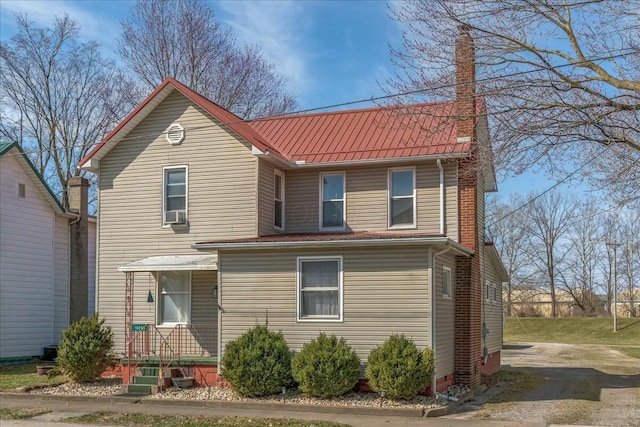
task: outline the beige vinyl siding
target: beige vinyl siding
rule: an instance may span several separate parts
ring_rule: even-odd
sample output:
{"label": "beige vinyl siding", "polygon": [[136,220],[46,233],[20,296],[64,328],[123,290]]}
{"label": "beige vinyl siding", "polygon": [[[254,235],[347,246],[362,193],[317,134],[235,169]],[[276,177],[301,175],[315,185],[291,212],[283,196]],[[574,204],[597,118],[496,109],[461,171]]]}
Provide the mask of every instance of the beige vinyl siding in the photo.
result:
{"label": "beige vinyl siding", "polygon": [[[54,344],[55,340],[53,331],[55,294],[54,294],[56,250],[55,243],[58,236],[55,232],[56,217],[50,205],[17,160],[13,150],[0,158],[0,341],[0,358],[41,355],[44,346]],[[26,188],[26,198],[18,198],[18,183],[24,184]]]}
{"label": "beige vinyl siding", "polygon": [[[239,252],[219,252],[221,269],[221,314],[222,346],[257,324],[264,324],[267,319],[269,327],[274,330],[281,330],[292,349],[299,350],[304,343],[314,338],[321,332],[345,337],[358,353],[361,359],[365,361],[372,348],[382,343],[393,333],[403,333],[414,340],[421,349],[429,346],[430,322],[430,274],[426,248],[397,246],[385,248],[326,250]],[[343,256],[343,276],[344,308],[343,322],[296,322],[296,268],[298,256],[339,256]]]}
{"label": "beige vinyl siding", "polygon": [[[283,231],[274,227],[275,204],[274,203],[274,176],[276,168],[272,164],[260,158],[258,161],[258,234],[261,236],[266,235],[281,234]],[[285,190],[286,188],[286,178],[285,176]],[[285,198],[285,210],[286,208],[286,196]],[[284,174],[284,171],[277,169]],[[285,230],[286,228],[286,220],[285,222]]]}
{"label": "beige vinyl siding", "polygon": [[[346,179],[346,231],[395,231],[388,228],[388,195],[387,188],[389,167],[385,166],[346,168],[338,169],[289,170],[286,176],[286,229],[287,233],[312,232],[319,232],[319,177],[321,172],[344,171]],[[396,164],[392,167],[416,167],[416,203],[417,229],[402,229],[398,232],[440,233],[440,200],[439,171],[435,162],[428,162],[415,165],[404,165]],[[445,178],[446,233],[453,238],[457,238],[457,179],[455,162],[444,162]]]}
{"label": "beige vinyl siding", "polygon": [[[116,350],[123,351],[124,301],[125,274],[117,271],[119,265],[154,255],[176,255],[197,253],[191,246],[195,242],[256,236],[256,159],[249,146],[220,126],[205,112],[175,90],[130,133],[100,161],[99,204],[100,208],[99,237],[100,243],[98,293],[100,315],[106,317],[109,324],[114,327]],[[186,165],[188,169],[188,226],[162,227],[163,166]],[[179,146],[170,146],[162,132],[175,121],[185,127],[185,139]],[[147,286],[139,287],[136,277],[135,316],[146,314]]]}
{"label": "beige vinyl siding", "polygon": [[[436,318],[435,324],[436,336],[436,348],[437,354],[436,361],[435,378],[440,378],[454,372],[455,332],[455,275],[456,271],[455,264],[455,256],[450,254],[445,254],[436,258],[435,277],[435,296]],[[443,297],[442,292],[442,276],[443,266],[451,268],[452,298],[447,298]]]}
{"label": "beige vinyl siding", "polygon": [[93,219],[89,219],[88,228],[88,314],[89,316],[93,315],[96,310],[95,302],[96,288],[96,271],[97,241],[96,237],[97,221]]}
{"label": "beige vinyl siding", "polygon": [[489,334],[486,338],[486,342],[482,343],[487,347],[489,354],[501,350],[503,341],[503,319],[502,296],[502,284],[489,256],[485,255],[484,259],[486,263],[484,267],[484,277],[490,282],[497,287],[498,291],[497,301],[486,301],[483,287],[483,296],[482,300],[483,306],[483,322],[485,322],[489,330]]}

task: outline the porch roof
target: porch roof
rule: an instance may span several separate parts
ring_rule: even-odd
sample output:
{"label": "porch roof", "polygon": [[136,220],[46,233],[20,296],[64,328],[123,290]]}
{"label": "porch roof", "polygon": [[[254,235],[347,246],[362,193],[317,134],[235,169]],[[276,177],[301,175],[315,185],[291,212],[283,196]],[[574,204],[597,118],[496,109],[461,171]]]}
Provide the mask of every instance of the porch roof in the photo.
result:
{"label": "porch roof", "polygon": [[341,233],[298,233],[273,235],[239,239],[204,242],[198,242],[192,245],[193,248],[201,250],[240,250],[263,249],[326,247],[350,247],[380,245],[422,245],[426,244],[444,248],[448,247],[457,252],[469,256],[475,252],[441,234],[367,232],[343,232]]}
{"label": "porch roof", "polygon": [[152,256],[118,266],[118,271],[123,272],[141,272],[164,271],[179,271],[202,270],[217,270],[217,255],[211,254],[194,254],[190,255],[174,255]]}

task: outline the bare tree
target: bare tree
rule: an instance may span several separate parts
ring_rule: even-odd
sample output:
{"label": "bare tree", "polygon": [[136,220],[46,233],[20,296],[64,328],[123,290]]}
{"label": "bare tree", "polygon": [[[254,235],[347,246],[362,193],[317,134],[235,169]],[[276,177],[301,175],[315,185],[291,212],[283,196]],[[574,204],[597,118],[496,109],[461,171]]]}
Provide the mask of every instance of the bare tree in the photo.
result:
{"label": "bare tree", "polygon": [[530,283],[533,273],[529,267],[525,246],[527,244],[526,231],[524,227],[524,216],[522,212],[513,210],[524,203],[520,196],[512,196],[508,203],[499,203],[496,198],[487,198],[487,216],[486,220],[487,228],[486,237],[494,242],[501,258],[509,275],[509,281],[505,283],[505,294],[506,298],[505,313],[508,317],[512,316],[512,309],[515,302],[522,302],[522,296],[527,294],[522,292],[531,288]]}
{"label": "bare tree", "polygon": [[225,108],[244,118],[253,118],[290,112],[296,108],[296,100],[285,92],[285,80],[276,74],[274,68],[255,47],[240,47],[229,31],[222,29],[215,19],[213,10],[202,0],[138,0],[129,17],[122,22],[122,31],[118,41],[118,51],[124,63],[150,88],[154,88],[167,77],[173,77]]}
{"label": "bare tree", "polygon": [[620,258],[618,278],[623,279],[625,283],[622,294],[625,301],[629,303],[629,315],[634,317],[640,315],[635,308],[636,301],[636,291],[640,286],[638,282],[640,279],[640,213],[637,211],[628,211],[620,219],[624,222],[620,228]]}
{"label": "bare tree", "polygon": [[0,137],[20,143],[41,174],[55,191],[59,193],[63,206],[68,209],[69,203],[67,189],[69,178],[82,173],[75,167],[91,146],[113,127],[131,106],[134,97],[129,88],[128,80],[121,75],[115,65],[101,57],[98,44],[94,42],[82,43],[78,42],[78,25],[67,16],[57,19],[52,28],[41,28],[29,21],[26,15],[16,15],[18,33],[8,42],[0,42],[0,98],[2,102],[0,109]]}
{"label": "bare tree", "polygon": [[574,219],[574,214],[577,204],[575,198],[555,192],[549,192],[540,197],[529,196],[529,203],[525,212],[525,227],[528,239],[527,252],[531,259],[538,267],[548,286],[551,298],[551,317],[557,317],[557,300],[556,295],[557,283],[561,272],[560,268],[569,252],[563,245],[563,240],[567,235],[571,223]]}
{"label": "bare tree", "polygon": [[453,48],[460,26],[470,29],[475,41],[478,67],[478,93],[486,95],[498,162],[510,167],[512,171],[520,172],[534,164],[542,164],[554,172],[564,172],[569,157],[585,162],[593,160],[591,182],[598,186],[606,186],[623,202],[640,201],[640,120],[640,27],[639,20],[640,0],[613,1],[587,0],[415,0],[403,2],[391,15],[405,25],[403,49],[392,50],[392,56],[401,69],[388,83],[392,92],[410,92],[418,101],[427,96],[453,97]]}
{"label": "bare tree", "polygon": [[569,250],[565,264],[565,271],[560,274],[559,286],[571,296],[574,306],[578,307],[585,316],[595,316],[600,307],[597,295],[597,265],[600,253],[599,253],[602,243],[600,239],[600,231],[597,223],[592,219],[597,213],[597,208],[590,202],[582,202],[578,203],[577,210],[580,214],[569,226],[566,240]]}

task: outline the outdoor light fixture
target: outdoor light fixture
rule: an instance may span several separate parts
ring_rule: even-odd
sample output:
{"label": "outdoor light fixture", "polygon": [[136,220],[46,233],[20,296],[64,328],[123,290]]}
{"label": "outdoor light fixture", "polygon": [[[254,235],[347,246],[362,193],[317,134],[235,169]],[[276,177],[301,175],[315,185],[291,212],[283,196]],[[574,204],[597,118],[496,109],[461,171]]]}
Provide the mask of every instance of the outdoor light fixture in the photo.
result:
{"label": "outdoor light fixture", "polygon": [[154,301],[153,295],[152,294],[150,290],[149,290],[147,298],[147,302],[149,303],[153,303]]}

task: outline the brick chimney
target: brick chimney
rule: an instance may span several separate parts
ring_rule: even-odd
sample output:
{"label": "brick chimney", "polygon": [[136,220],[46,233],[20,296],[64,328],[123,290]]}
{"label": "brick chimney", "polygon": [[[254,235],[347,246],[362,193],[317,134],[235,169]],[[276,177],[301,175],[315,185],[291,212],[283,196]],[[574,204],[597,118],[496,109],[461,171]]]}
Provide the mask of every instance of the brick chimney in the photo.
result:
{"label": "brick chimney", "polygon": [[480,185],[477,154],[475,74],[475,50],[469,27],[462,25],[455,47],[456,83],[456,135],[459,143],[469,143],[471,147],[469,157],[459,160],[458,167],[459,241],[464,246],[475,251],[473,257],[456,256],[455,305],[455,351],[454,382],[463,383],[472,388],[481,384],[481,305],[482,291],[480,269],[481,232],[479,224],[479,197],[484,197]]}
{"label": "brick chimney", "polygon": [[82,317],[88,315],[88,239],[88,191],[89,183],[87,179],[79,177],[72,177],[69,181],[69,211],[80,215],[79,220],[72,220],[70,226],[70,322],[74,322],[78,320]]}

